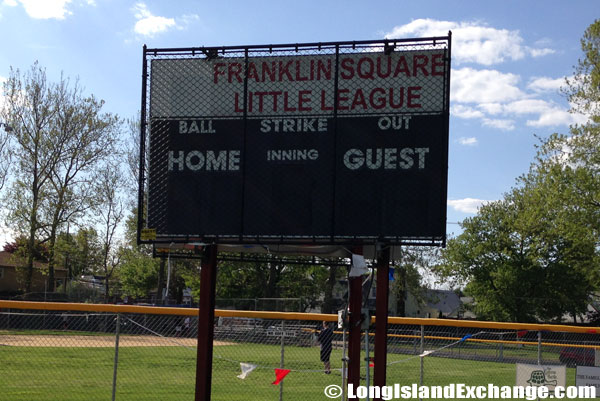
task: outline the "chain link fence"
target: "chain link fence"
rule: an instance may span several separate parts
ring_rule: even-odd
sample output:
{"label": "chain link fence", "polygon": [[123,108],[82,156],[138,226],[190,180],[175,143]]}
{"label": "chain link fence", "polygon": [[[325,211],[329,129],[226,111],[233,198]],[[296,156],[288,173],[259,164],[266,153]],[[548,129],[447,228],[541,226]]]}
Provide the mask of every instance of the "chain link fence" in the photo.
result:
{"label": "chain link fence", "polygon": [[[75,400],[194,400],[196,361],[197,311],[193,309],[159,308],[139,308],[145,313],[131,313],[136,307],[122,308],[108,305],[54,304],[51,311],[41,302],[35,309],[24,309],[28,304],[2,301],[0,315],[0,400],[12,401]],[[387,384],[443,386],[450,384],[515,386],[516,363],[539,365],[566,365],[566,385],[575,385],[575,366],[596,366],[596,349],[600,344],[597,329],[565,326],[497,325],[491,328],[490,323],[391,318],[388,333]],[[347,333],[337,328],[332,315],[264,312],[217,311],[215,320],[212,379],[212,400],[325,400],[324,388],[331,385],[343,386],[344,380]],[[361,385],[373,384],[373,371],[377,361],[373,359],[375,337],[372,332],[366,331],[362,335]],[[324,318],[333,330],[330,374],[322,359],[318,340]],[[276,385],[277,376],[287,373],[286,377]],[[435,326],[419,324],[436,321]]]}
{"label": "chain link fence", "polygon": [[302,312],[308,307],[308,302],[302,298],[217,298],[215,307],[218,309],[268,311],[295,312]]}

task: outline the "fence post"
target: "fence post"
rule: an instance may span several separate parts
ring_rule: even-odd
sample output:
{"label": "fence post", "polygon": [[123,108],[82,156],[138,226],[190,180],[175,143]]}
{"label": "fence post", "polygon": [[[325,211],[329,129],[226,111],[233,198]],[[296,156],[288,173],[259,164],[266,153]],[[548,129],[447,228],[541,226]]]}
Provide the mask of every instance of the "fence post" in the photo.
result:
{"label": "fence post", "polygon": [[[420,358],[420,385],[423,386],[424,378],[424,357],[422,356]],[[420,355],[422,355],[423,355],[424,351],[424,327],[422,324],[420,328],[421,330],[421,334],[420,351]]]}
{"label": "fence post", "polygon": [[[285,331],[284,320],[282,320],[281,325],[281,347],[280,368],[284,370],[284,347]],[[279,401],[283,401],[283,379],[279,384]]]}
{"label": "fence post", "polygon": [[538,331],[538,345],[537,352],[538,350],[538,355],[537,359],[538,365],[541,365],[542,363],[542,332],[540,331]]}
{"label": "fence post", "polygon": [[342,386],[341,399],[342,401],[346,400],[347,377],[347,356],[346,331],[346,327],[344,323],[342,326],[342,338],[343,348],[342,353],[343,351],[342,358]]}
{"label": "fence post", "polygon": [[413,338],[413,354],[417,355],[417,348],[418,340],[417,340],[419,333],[419,331],[415,330],[413,332],[414,337]]}
{"label": "fence post", "polygon": [[504,345],[503,340],[503,333],[500,333],[499,337],[501,342],[500,341],[499,348],[499,361],[502,362],[503,360],[503,349]]}
{"label": "fence post", "polygon": [[115,350],[114,359],[113,374],[112,397],[112,401],[115,401],[116,393],[117,378],[118,360],[119,348],[120,326],[120,314],[117,314],[116,318],[115,339]]}
{"label": "fence post", "polygon": [[[365,384],[368,389],[370,385],[370,359],[369,346],[370,348],[369,341],[369,329],[365,330],[365,359],[366,379]],[[366,400],[369,401],[369,395],[367,394]]]}

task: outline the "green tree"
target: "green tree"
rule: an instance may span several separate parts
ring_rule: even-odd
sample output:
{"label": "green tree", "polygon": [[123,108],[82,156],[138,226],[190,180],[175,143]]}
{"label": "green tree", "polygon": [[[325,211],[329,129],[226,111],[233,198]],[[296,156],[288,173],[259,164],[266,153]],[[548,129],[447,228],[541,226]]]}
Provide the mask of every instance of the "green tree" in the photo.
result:
{"label": "green tree", "polygon": [[551,209],[542,201],[545,194],[541,188],[516,188],[502,200],[483,206],[476,217],[466,219],[462,224],[464,230],[462,234],[448,242],[447,249],[442,252],[442,263],[436,268],[444,280],[453,277],[458,285],[466,284],[465,293],[473,297],[478,317],[494,320],[520,322],[528,322],[538,320],[560,320],[565,312],[574,316],[585,312],[590,294],[597,285],[597,269],[598,257],[592,233],[574,220],[561,209]]}
{"label": "green tree", "polygon": [[327,314],[334,313],[338,313],[335,309],[334,289],[339,280],[346,277],[348,272],[346,267],[333,265],[325,267],[327,273],[327,277],[323,287],[323,302],[321,308],[321,313],[325,313]]}
{"label": "green tree", "polygon": [[141,253],[134,249],[121,249],[120,265],[118,274],[121,294],[136,298],[143,298],[148,296],[157,285],[159,261]]}
{"label": "green tree", "polygon": [[566,80],[566,85],[563,89],[572,105],[572,112],[583,114],[588,120],[583,124],[572,126],[568,135],[555,134],[543,142],[539,150],[535,164],[526,181],[533,179],[550,183],[556,188],[555,200],[565,205],[575,206],[587,212],[586,222],[591,229],[600,227],[600,20],[597,20],[586,29],[581,42],[584,57],[578,61],[573,77]]}
{"label": "green tree", "polygon": [[71,89],[63,79],[59,86],[61,95],[58,107],[56,124],[64,139],[61,156],[50,173],[50,190],[42,208],[45,223],[43,230],[49,244],[50,256],[48,265],[49,275],[49,291],[53,291],[55,261],[56,257],[55,246],[57,235],[62,226],[81,217],[96,204],[105,202],[94,190],[94,176],[98,175],[94,169],[105,167],[101,164],[116,155],[117,136],[120,123],[118,118],[110,114],[102,113],[103,101],[99,101],[92,96],[85,98],[76,82]]}
{"label": "green tree", "polygon": [[10,136],[9,134],[13,128],[2,122],[1,118],[4,118],[0,112],[0,190],[2,190],[6,182],[6,179],[11,165],[12,159],[12,152],[10,152]]}
{"label": "green tree", "polygon": [[319,298],[323,295],[329,275],[328,269],[323,266],[307,264],[287,264],[284,258],[267,262],[261,260],[244,262],[234,261],[224,261],[219,264],[217,282],[217,298],[303,298],[303,309],[316,306]]}
{"label": "green tree", "polygon": [[581,46],[584,56],[580,59],[575,67],[574,75],[566,80],[567,85],[563,90],[571,104],[574,112],[578,112],[591,117],[592,121],[597,124],[600,123],[600,19],[596,19],[585,31],[581,40]]}
{"label": "green tree", "polygon": [[101,257],[101,248],[98,234],[95,228],[91,227],[82,227],[75,233],[70,233],[64,232],[60,233],[56,241],[55,248],[55,262],[57,266],[62,266],[68,269],[71,278],[76,278],[82,275],[97,274],[100,272],[99,268]]}
{"label": "green tree", "polygon": [[96,203],[92,209],[97,219],[98,228],[101,250],[99,266],[104,276],[105,292],[106,301],[110,295],[110,285],[112,277],[120,262],[121,252],[119,252],[118,238],[117,231],[125,217],[125,210],[123,196],[121,195],[123,188],[123,176],[118,166],[108,162],[99,172],[96,176],[94,184],[94,190],[100,201]]}
{"label": "green tree", "polygon": [[394,262],[391,267],[394,267],[394,280],[390,285],[390,291],[393,292],[396,298],[396,314],[399,316],[406,316],[406,301],[410,293],[419,303],[425,301],[425,288],[422,272],[429,271],[437,260],[438,248],[418,247],[404,247],[402,252],[401,259]]}
{"label": "green tree", "polygon": [[161,302],[164,285],[166,261],[166,258],[153,258],[153,253],[152,246],[148,245],[137,245],[137,209],[133,208],[126,218],[124,242],[119,250],[120,258],[119,270],[118,274],[123,294],[133,297],[150,297],[154,289],[156,289],[157,302]]}
{"label": "green tree", "polygon": [[27,292],[31,291],[35,243],[40,239],[40,229],[45,225],[40,219],[40,210],[44,199],[48,197],[50,176],[62,156],[61,144],[64,140],[56,126],[60,97],[58,85],[47,82],[45,71],[36,64],[24,75],[18,70],[11,69],[8,80],[4,84],[4,105],[2,113],[5,121],[13,128],[10,132],[12,147],[11,151],[15,160],[15,178],[8,193],[4,197],[4,203],[9,210],[8,216],[9,222],[17,231],[26,235],[28,240],[26,269],[24,279],[24,287]]}
{"label": "green tree", "polygon": [[30,292],[33,267],[33,252],[35,241],[48,242],[50,251],[49,266],[49,290],[53,291],[56,237],[66,222],[82,217],[93,201],[95,194],[90,191],[93,173],[101,161],[113,155],[120,121],[116,116],[102,112],[103,102],[96,100],[93,96],[85,97],[77,82],[73,84],[63,77],[55,83],[48,80],[44,69],[35,63],[29,71],[23,74],[18,70],[11,69],[10,75],[4,86],[5,101],[1,115],[9,126],[10,152],[13,157],[13,179],[9,191],[4,197],[5,204],[9,210],[9,223],[29,239],[29,251],[25,279],[25,290]]}

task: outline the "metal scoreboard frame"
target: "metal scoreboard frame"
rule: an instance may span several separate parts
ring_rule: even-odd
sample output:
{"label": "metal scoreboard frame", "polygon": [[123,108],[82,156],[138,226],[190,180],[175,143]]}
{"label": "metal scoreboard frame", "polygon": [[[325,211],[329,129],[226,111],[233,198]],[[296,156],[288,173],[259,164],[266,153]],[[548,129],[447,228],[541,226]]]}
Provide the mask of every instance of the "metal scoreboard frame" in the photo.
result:
{"label": "metal scoreboard frame", "polygon": [[142,92],[138,209],[138,243],[164,243],[331,245],[387,243],[391,245],[445,245],[449,119],[451,36],[410,39],[247,46],[150,49],[144,46]]}

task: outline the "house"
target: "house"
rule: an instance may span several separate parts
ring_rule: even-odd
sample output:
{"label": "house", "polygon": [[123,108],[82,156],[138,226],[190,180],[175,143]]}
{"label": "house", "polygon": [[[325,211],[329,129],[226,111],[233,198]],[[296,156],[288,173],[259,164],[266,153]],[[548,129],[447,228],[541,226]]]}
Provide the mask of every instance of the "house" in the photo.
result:
{"label": "house", "polygon": [[[22,278],[25,264],[23,260],[6,251],[0,251],[0,295],[10,296],[19,294],[23,292]],[[31,291],[41,293],[45,292],[47,288],[48,272],[48,264],[42,262],[34,261],[34,266]],[[55,290],[64,285],[68,276],[68,270],[62,267],[55,267]]]}
{"label": "house", "polygon": [[[400,316],[422,318],[472,318],[476,317],[470,311],[466,311],[464,305],[463,301],[456,292],[450,290],[432,289],[423,289],[423,293],[419,298],[411,294],[407,294],[404,306],[404,313],[399,312],[397,298],[399,295],[390,284],[388,304],[390,316]],[[364,307],[369,309],[372,316],[376,311],[376,293],[377,281],[375,277],[371,283],[370,280],[364,280],[363,285],[363,303]],[[343,279],[337,282],[333,292],[334,304],[334,310],[344,308],[346,301],[348,286],[347,280]]]}
{"label": "house", "polygon": [[454,291],[437,289],[424,289],[424,294],[420,302],[411,293],[407,296],[405,312],[407,317],[429,318],[436,318],[440,317],[449,318],[457,318],[462,317],[462,303],[460,298]]}

